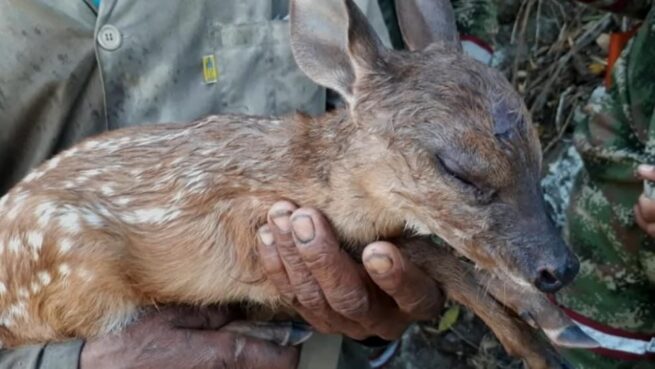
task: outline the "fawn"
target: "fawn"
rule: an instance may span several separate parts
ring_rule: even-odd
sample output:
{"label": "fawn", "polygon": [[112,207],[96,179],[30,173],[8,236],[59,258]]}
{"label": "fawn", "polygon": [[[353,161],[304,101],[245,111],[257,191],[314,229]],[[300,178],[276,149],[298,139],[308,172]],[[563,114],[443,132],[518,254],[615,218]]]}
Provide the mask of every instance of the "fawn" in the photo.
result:
{"label": "fawn", "polygon": [[[578,269],[578,260],[556,233],[546,216],[539,188],[541,147],[523,102],[500,73],[465,56],[460,50],[452,12],[448,0],[399,1],[396,6],[405,7],[400,23],[409,51],[386,50],[352,0],[292,0],[290,19],[292,49],[299,67],[314,81],[341,94],[347,106],[317,118],[297,114],[279,119],[234,115],[211,116],[191,123],[147,126],[117,130],[86,140],[54,157],[28,175],[0,200],[0,339],[5,347],[75,337],[92,337],[117,331],[136,318],[141,309],[155,304],[180,303],[198,305],[247,301],[281,311],[287,309],[271,282],[263,280],[256,253],[256,230],[265,222],[266,210],[280,198],[321,209],[333,224],[345,248],[358,258],[364,245],[378,239],[394,239],[407,255],[443,286],[449,296],[472,309],[489,325],[509,352],[523,358],[531,369],[558,368],[563,365],[550,345],[542,341],[528,323],[543,330],[558,345],[587,348],[594,345],[539,292],[554,292],[573,279]],[[414,236],[436,234],[478,267],[473,267],[452,253]]]}

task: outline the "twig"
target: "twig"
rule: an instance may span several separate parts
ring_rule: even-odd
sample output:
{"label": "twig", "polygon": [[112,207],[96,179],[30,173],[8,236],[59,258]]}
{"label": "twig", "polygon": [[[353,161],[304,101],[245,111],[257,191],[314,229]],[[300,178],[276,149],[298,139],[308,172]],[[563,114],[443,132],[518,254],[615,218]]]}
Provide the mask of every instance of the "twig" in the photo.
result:
{"label": "twig", "polygon": [[451,331],[461,340],[477,351],[479,350],[479,346],[474,343],[467,338],[460,332],[454,327],[451,327],[450,330]]}
{"label": "twig", "polygon": [[565,99],[571,92],[574,88],[573,86],[569,86],[560,96],[558,103],[558,105],[556,111],[555,121],[555,125],[558,131],[561,129],[561,124],[564,107],[564,103]]}
{"label": "twig", "polygon": [[574,54],[578,53],[580,49],[584,48],[595,40],[601,32],[605,30],[610,24],[612,19],[609,13],[602,18],[590,29],[586,31],[574,41],[569,51],[560,58],[555,69],[543,87],[540,93],[535,100],[530,110],[531,113],[541,110],[546,102],[554,83],[559,77],[562,71]]}
{"label": "twig", "polygon": [[536,19],[536,25],[535,40],[535,44],[538,48],[539,43],[541,22],[540,22],[542,7],[542,0],[538,0],[537,12]]}
{"label": "twig", "polygon": [[574,112],[575,111],[571,110],[568,116],[564,125],[559,131],[556,137],[549,142],[546,146],[543,151],[544,156],[554,147],[556,143],[560,141],[565,133],[571,122],[573,117]]}
{"label": "twig", "polygon": [[518,40],[517,45],[517,52],[516,54],[512,72],[512,85],[518,88],[517,83],[519,65],[521,61],[521,57],[525,52],[527,48],[525,37],[528,23],[532,8],[535,0],[529,0],[525,8],[524,13],[520,16],[521,22],[521,29]]}

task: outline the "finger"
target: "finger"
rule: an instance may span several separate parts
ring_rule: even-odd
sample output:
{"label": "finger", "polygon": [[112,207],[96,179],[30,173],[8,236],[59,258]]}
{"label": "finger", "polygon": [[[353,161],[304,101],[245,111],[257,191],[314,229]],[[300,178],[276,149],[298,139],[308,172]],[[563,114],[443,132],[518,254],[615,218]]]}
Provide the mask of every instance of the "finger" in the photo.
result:
{"label": "finger", "polygon": [[639,208],[642,218],[648,223],[655,223],[655,200],[650,199],[643,194],[639,197],[638,204]]}
{"label": "finger", "polygon": [[318,284],[303,260],[295,246],[291,230],[291,214],[296,209],[295,205],[285,201],[274,204],[268,214],[269,224],[274,236],[274,242],[286,271],[294,295],[300,304],[318,312],[327,310],[327,304]]}
{"label": "finger", "polygon": [[638,166],[638,174],[642,179],[646,179],[650,180],[655,181],[655,166],[642,164]]}
{"label": "finger", "polygon": [[644,217],[641,211],[641,209],[639,205],[635,205],[634,209],[635,215],[635,219],[637,223],[643,231],[650,235],[650,236],[655,237],[655,223],[650,223],[644,219]]}
{"label": "finger", "polygon": [[289,321],[245,321],[241,320],[228,323],[222,330],[268,341],[281,346],[296,346],[301,344],[308,340],[312,335],[313,331],[310,326],[299,322]]}
{"label": "finger", "polygon": [[303,208],[294,212],[292,216],[293,235],[297,245],[299,253],[315,279],[321,288],[328,303],[333,310],[351,320],[358,320],[366,318],[369,312],[369,304],[368,293],[365,283],[366,279],[360,268],[351,257],[342,250],[328,222],[317,210]]}
{"label": "finger", "polygon": [[290,301],[295,297],[284,265],[274,241],[275,241],[273,234],[268,224],[261,227],[258,231],[258,243],[257,248],[264,271],[267,277],[279,291],[284,300]]}
{"label": "finger", "polygon": [[187,306],[182,306],[171,309],[169,313],[166,313],[166,320],[176,328],[217,330],[222,327],[228,322],[236,318],[237,314],[235,311],[231,311],[227,306],[212,305],[203,307]]}
{"label": "finger", "polygon": [[273,369],[283,369],[296,368],[298,363],[299,351],[297,347],[286,346],[282,346],[263,340],[229,332],[219,331],[217,332],[205,332],[204,340],[206,346],[212,346],[221,351],[216,356],[216,368],[223,368]]}
{"label": "finger", "polygon": [[387,242],[376,242],[367,246],[363,253],[363,258],[365,267],[374,282],[384,291],[394,299],[402,311],[415,319],[429,319],[435,317],[443,306],[444,298],[436,283],[413,264],[405,259],[401,252],[392,244]]}

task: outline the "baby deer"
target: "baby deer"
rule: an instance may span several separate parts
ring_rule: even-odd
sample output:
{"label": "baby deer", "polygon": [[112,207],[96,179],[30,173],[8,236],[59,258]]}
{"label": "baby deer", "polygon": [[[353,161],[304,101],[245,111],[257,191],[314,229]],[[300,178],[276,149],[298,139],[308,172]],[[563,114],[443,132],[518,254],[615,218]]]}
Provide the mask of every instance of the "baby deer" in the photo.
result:
{"label": "baby deer", "polygon": [[[399,1],[403,35],[411,51],[386,50],[353,0],[291,0],[291,43],[298,66],[314,81],[341,94],[347,107],[317,118],[297,114],[280,119],[233,115],[212,116],[192,123],[144,126],[114,131],[80,143],[38,167],[0,200],[0,339],[5,347],[75,337],[93,337],[118,330],[136,318],[139,311],[155,304],[198,304],[250,302],[281,311],[287,309],[273,285],[263,278],[256,252],[256,230],[266,222],[267,208],[280,199],[321,209],[332,222],[345,248],[358,258],[364,245],[378,239],[394,239],[409,257],[441,284],[450,297],[469,307],[487,323],[510,352],[523,358],[531,369],[561,368],[557,355],[519,316],[543,330],[556,344],[576,347],[594,345],[537,290],[553,293],[575,277],[579,263],[546,217],[539,189],[540,145],[523,102],[500,73],[465,56],[460,50],[452,12],[448,0]],[[448,251],[410,236],[437,234],[478,267],[474,269]]]}

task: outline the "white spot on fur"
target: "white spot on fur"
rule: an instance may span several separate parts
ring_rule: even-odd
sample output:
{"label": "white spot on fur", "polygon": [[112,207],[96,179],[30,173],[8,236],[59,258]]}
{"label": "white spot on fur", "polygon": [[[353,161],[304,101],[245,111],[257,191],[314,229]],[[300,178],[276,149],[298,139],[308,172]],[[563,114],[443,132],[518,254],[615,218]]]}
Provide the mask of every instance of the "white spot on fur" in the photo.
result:
{"label": "white spot on fur", "polygon": [[37,276],[42,285],[45,286],[49,285],[51,283],[52,279],[51,275],[46,271],[42,271],[38,273]]}
{"label": "white spot on fur", "polygon": [[5,295],[7,293],[7,289],[6,285],[2,282],[0,282],[0,296]]}
{"label": "white spot on fur", "polygon": [[71,157],[76,154],[79,150],[77,147],[74,147],[63,153],[62,157],[66,158]]}
{"label": "white spot on fur", "polygon": [[77,271],[77,275],[83,280],[87,282],[91,281],[94,277],[92,273],[88,270],[85,268],[79,268]]}
{"label": "white spot on fur", "polygon": [[19,288],[17,295],[22,299],[27,299],[29,296],[29,291],[25,288]]}
{"label": "white spot on fur", "polygon": [[14,236],[10,239],[8,246],[8,250],[15,254],[17,254],[20,250],[22,245],[21,242],[18,237]]}
{"label": "white spot on fur", "polygon": [[[104,222],[102,218],[97,214],[89,210],[84,209],[83,212],[82,216],[85,223],[95,228],[101,228],[104,226]],[[105,212],[108,213],[108,212],[105,208]]]}
{"label": "white spot on fur", "polygon": [[83,149],[87,150],[91,150],[95,148],[99,145],[99,142],[94,140],[90,140],[92,141],[88,141],[84,144]]}
{"label": "white spot on fur", "polygon": [[122,198],[118,198],[115,202],[116,202],[116,204],[124,206],[125,205],[126,205],[132,201],[131,198],[127,197],[120,197]]}
{"label": "white spot on fur", "polygon": [[41,289],[41,287],[38,283],[34,282],[32,282],[30,288],[33,295],[37,294]]}
{"label": "white spot on fur", "polygon": [[59,224],[61,228],[70,233],[76,233],[80,232],[81,228],[80,222],[80,218],[79,214],[72,209],[62,215],[58,218]]}
{"label": "white spot on fur", "polygon": [[9,196],[8,193],[0,198],[0,210],[5,206],[8,200]]}
{"label": "white spot on fur", "polygon": [[63,187],[66,189],[71,189],[76,187],[75,183],[74,183],[70,181],[67,181],[63,183]]}
{"label": "white spot on fur", "polygon": [[9,327],[13,325],[13,320],[7,315],[3,315],[1,316],[0,317],[0,326]]}
{"label": "white spot on fur", "polygon": [[60,158],[58,157],[54,157],[56,158],[51,159],[46,166],[47,170],[51,170],[58,166],[59,162],[60,162]]}
{"label": "white spot on fur", "polygon": [[103,185],[101,188],[101,193],[106,196],[110,196],[114,194],[114,191],[112,187],[108,185]]}
{"label": "white spot on fur", "polygon": [[43,244],[43,240],[44,238],[43,233],[36,231],[32,231],[27,233],[27,242],[34,252],[37,252],[41,250]]}
{"label": "white spot on fur", "polygon": [[63,277],[68,277],[71,273],[71,269],[69,265],[65,263],[59,265],[58,270],[59,274]]}
{"label": "white spot on fur", "polygon": [[136,224],[160,224],[172,221],[176,219],[179,216],[180,212],[179,210],[168,209],[162,208],[152,208],[148,209],[141,209],[137,210],[130,214],[125,214],[124,220],[129,223]]}
{"label": "white spot on fur", "polygon": [[58,242],[58,246],[59,252],[63,254],[67,253],[71,250],[73,246],[73,242],[69,239],[67,238],[63,238]]}
{"label": "white spot on fur", "polygon": [[39,178],[43,176],[45,172],[41,171],[35,171],[37,170],[33,171],[29,174],[23,180],[23,182],[30,182]]}
{"label": "white spot on fur", "polygon": [[27,315],[27,311],[25,302],[18,302],[18,303],[11,305],[7,310],[7,311],[10,316],[17,317],[26,317]]}
{"label": "white spot on fur", "polygon": [[46,227],[49,223],[51,221],[52,217],[55,212],[57,208],[54,202],[49,201],[45,201],[40,204],[36,207],[35,214],[38,219],[38,224],[42,227]]}
{"label": "white spot on fur", "polygon": [[93,169],[89,170],[86,170],[81,173],[79,177],[77,177],[76,182],[79,186],[83,184],[92,178],[102,173],[101,172],[101,171],[97,169]]}

